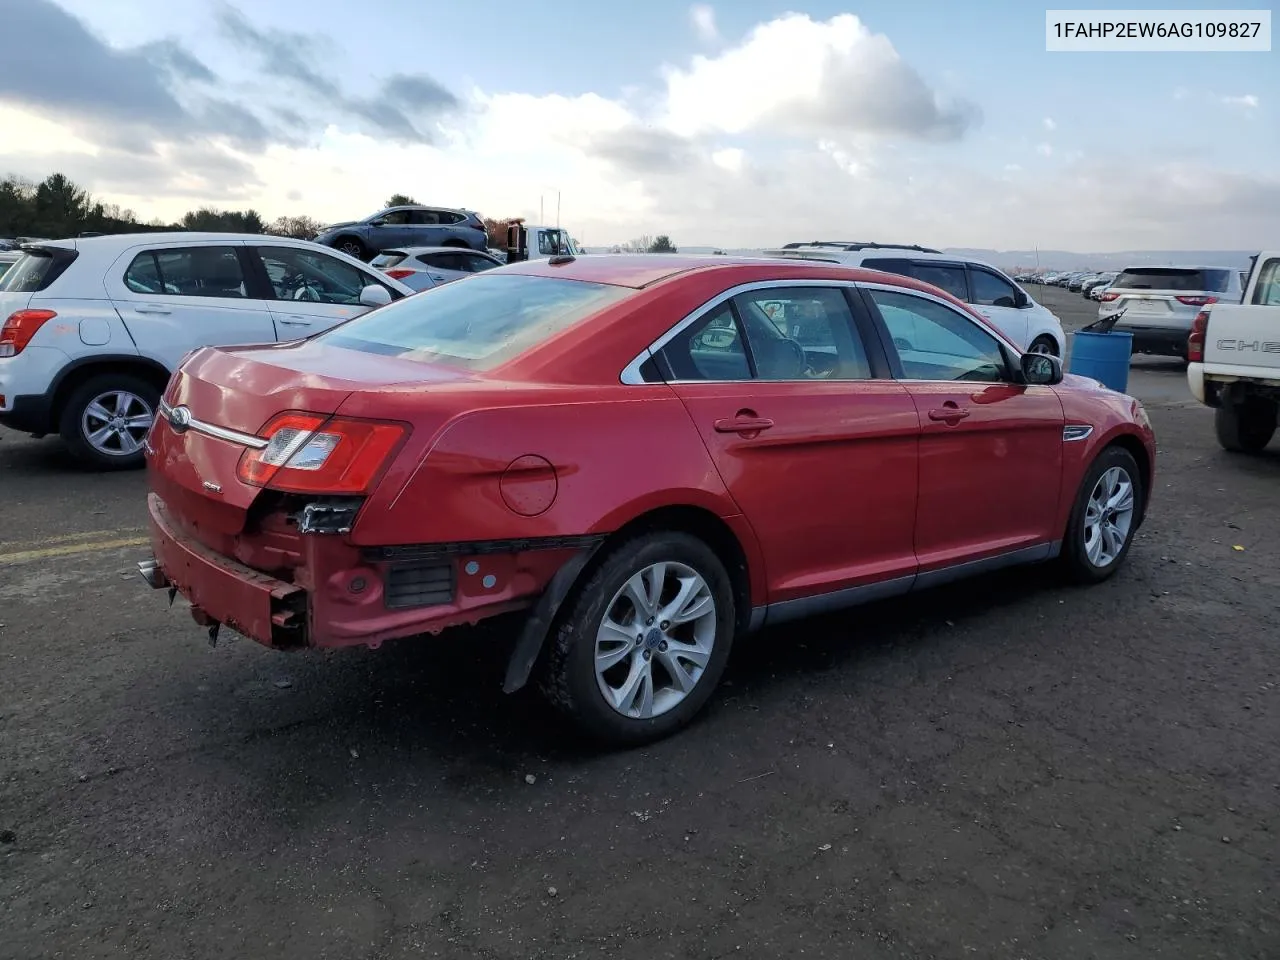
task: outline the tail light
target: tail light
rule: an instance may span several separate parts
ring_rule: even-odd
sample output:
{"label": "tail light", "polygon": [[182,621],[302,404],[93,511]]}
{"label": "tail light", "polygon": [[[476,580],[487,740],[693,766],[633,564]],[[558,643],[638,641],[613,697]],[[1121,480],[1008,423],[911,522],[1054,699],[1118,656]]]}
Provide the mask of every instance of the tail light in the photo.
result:
{"label": "tail light", "polygon": [[415,271],[411,269],[391,269],[384,271],[387,276],[393,279],[401,280],[413,274]]}
{"label": "tail light", "polygon": [[330,417],[300,412],[287,412],[271,420],[260,435],[269,442],[263,449],[245,451],[237,467],[238,477],[247,484],[287,492],[323,494],[361,494],[369,492],[407,434],[406,426],[397,423]]}
{"label": "tail light", "polygon": [[1193,322],[1187,345],[1187,354],[1188,362],[1203,362],[1208,320],[1210,315],[1207,310],[1203,310],[1198,313]]}
{"label": "tail light", "polygon": [[1100,299],[1104,302],[1111,302],[1117,299],[1121,295],[1117,292],[1107,292],[1102,295]]}
{"label": "tail light", "polygon": [[57,316],[56,311],[44,310],[21,310],[11,314],[0,328],[0,358],[12,357],[22,352],[43,324]]}
{"label": "tail light", "polygon": [[1186,305],[1199,306],[1204,306],[1218,302],[1218,298],[1214,296],[1180,296],[1175,297],[1179,302]]}

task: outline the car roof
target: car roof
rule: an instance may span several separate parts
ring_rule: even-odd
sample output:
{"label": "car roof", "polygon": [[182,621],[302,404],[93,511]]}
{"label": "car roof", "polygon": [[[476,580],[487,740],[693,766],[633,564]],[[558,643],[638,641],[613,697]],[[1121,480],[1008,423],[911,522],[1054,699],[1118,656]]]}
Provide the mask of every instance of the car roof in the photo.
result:
{"label": "car roof", "polygon": [[487,251],[478,251],[473,249],[454,246],[400,246],[380,251],[380,255],[393,254],[401,254],[407,256],[415,256],[427,253],[469,253],[496,259]]}
{"label": "car roof", "polygon": [[89,237],[34,241],[23,246],[54,247],[85,251],[92,250],[127,249],[135,246],[162,243],[200,243],[219,242],[234,243],[247,242],[310,247],[319,246],[312,242],[288,237],[266,234],[209,232],[160,231],[147,233],[123,233]]}
{"label": "car roof", "polygon": [[595,254],[579,257],[566,256],[524,261],[502,267],[497,272],[561,278],[641,289],[682,275],[757,268],[761,274],[780,274],[779,279],[825,278],[868,283],[888,283],[906,288],[930,291],[929,287],[912,278],[829,261],[800,258],[682,254],[633,254]]}
{"label": "car roof", "polygon": [[820,242],[801,244],[789,244],[779,248],[772,248],[764,251],[766,256],[790,260],[804,259],[813,260],[828,259],[832,262],[857,264],[869,257],[879,257],[895,254],[914,260],[972,264],[996,270],[1000,269],[988,262],[971,257],[945,253],[934,249],[911,245],[900,245],[865,243],[843,245],[832,242]]}
{"label": "car roof", "polygon": [[384,208],[378,212],[383,213],[391,211],[410,210],[441,211],[472,215],[476,212],[460,208],[453,208],[445,206],[416,204],[407,204]]}

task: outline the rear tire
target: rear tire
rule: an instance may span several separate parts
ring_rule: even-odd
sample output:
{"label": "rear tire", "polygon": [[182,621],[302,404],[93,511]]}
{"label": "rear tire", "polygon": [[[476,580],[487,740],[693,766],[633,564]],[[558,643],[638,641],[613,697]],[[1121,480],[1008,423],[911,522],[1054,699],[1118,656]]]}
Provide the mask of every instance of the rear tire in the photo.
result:
{"label": "rear tire", "polygon": [[[707,702],[723,674],[736,631],[735,596],[728,573],[716,553],[700,539],[681,532],[661,531],[640,535],[615,547],[571,598],[553,633],[541,683],[543,694],[587,736],[613,746],[635,746],[665,738],[688,724]],[[637,585],[641,602],[632,601]]]}
{"label": "rear tire", "polygon": [[1139,524],[1144,496],[1141,475],[1134,457],[1122,447],[1112,446],[1103,450],[1088,469],[1080,486],[1067,528],[1062,557],[1070,577],[1077,582],[1087,584],[1100,583],[1114,574],[1124,562]]}
{"label": "rear tire", "polygon": [[144,441],[159,406],[160,390],[137,376],[121,373],[106,373],[94,376],[77,388],[68,399],[60,418],[60,434],[73,456],[85,465],[105,470],[137,469],[144,465]]}
{"label": "rear tire", "polygon": [[1272,439],[1277,427],[1277,404],[1273,401],[1251,398],[1240,404],[1225,403],[1215,410],[1215,428],[1219,444],[1228,452],[1251,453],[1261,452]]}

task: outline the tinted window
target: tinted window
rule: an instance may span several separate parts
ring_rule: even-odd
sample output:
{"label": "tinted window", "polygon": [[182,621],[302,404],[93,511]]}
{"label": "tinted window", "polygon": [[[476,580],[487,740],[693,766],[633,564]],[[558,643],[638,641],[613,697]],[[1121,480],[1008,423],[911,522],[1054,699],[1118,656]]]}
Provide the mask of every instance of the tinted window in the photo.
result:
{"label": "tinted window", "polygon": [[361,292],[365,286],[379,283],[374,277],[343,261],[317,251],[280,247],[260,247],[258,251],[266,271],[274,299],[348,305],[359,305]]}
{"label": "tinted window", "polygon": [[673,338],[660,353],[674,379],[690,381],[738,381],[752,379],[751,370],[742,336],[731,306],[728,301]]}
{"label": "tinted window", "polygon": [[0,277],[0,292],[39,292],[47,289],[76,258],[77,252],[57,247],[56,249],[27,252]]}
{"label": "tinted window", "polygon": [[867,258],[862,261],[862,266],[869,269],[905,276],[913,276],[912,263],[906,259],[886,258]]}
{"label": "tinted window", "polygon": [[499,265],[497,262],[490,258],[472,254],[462,254],[463,260],[469,264],[472,272],[480,272],[491,269]]}
{"label": "tinted window", "polygon": [[335,346],[427,362],[438,362],[475,370],[488,370],[515,357],[632,293],[628,288],[554,278],[495,274],[435,287],[376,310],[318,336]]}
{"label": "tinted window", "polygon": [[235,247],[197,247],[147,251],[136,255],[124,274],[124,285],[135,294],[227,298],[246,298],[247,294],[240,260]]}
{"label": "tinted window", "polygon": [[988,305],[1000,307],[1017,307],[1017,292],[1011,283],[991,272],[976,267],[970,270],[971,295],[970,302],[980,305]]}
{"label": "tinted window", "polygon": [[937,264],[925,261],[912,261],[912,274],[921,281],[940,288],[963,301],[969,300],[965,267],[958,265]]}
{"label": "tinted window", "polygon": [[905,378],[918,380],[999,382],[1007,379],[1007,368],[1004,354],[997,340],[959,312],[936,301],[913,295],[873,289],[869,291],[879,308],[900,360]]}
{"label": "tinted window", "polygon": [[370,261],[370,265],[377,269],[388,269],[403,261],[406,257],[405,253],[398,251],[387,251],[376,256]]}
{"label": "tinted window", "polygon": [[414,225],[437,225],[442,222],[440,215],[436,211],[422,210],[409,211],[408,222]]}
{"label": "tinted window", "polygon": [[870,378],[870,366],[860,340],[856,335],[853,318],[842,291],[834,288],[799,287],[756,291],[738,296],[735,300],[756,368],[757,377],[762,380],[865,379]]}
{"label": "tinted window", "polygon": [[403,225],[410,222],[410,211],[399,210],[381,214],[373,219],[382,221],[389,225]]}
{"label": "tinted window", "polygon": [[435,212],[436,222],[442,225],[454,225],[460,223],[465,219],[465,215],[460,214],[448,211],[439,211]]}
{"label": "tinted window", "polygon": [[432,253],[420,255],[418,259],[428,265],[442,269],[452,271],[469,272],[469,262],[459,254],[453,253]]}
{"label": "tinted window", "polygon": [[1144,267],[1125,270],[1111,286],[1114,290],[1163,290],[1181,292],[1202,292],[1219,293],[1227,291],[1232,273],[1230,269],[1211,269]]}
{"label": "tinted window", "polygon": [[1258,305],[1280,305],[1280,259],[1270,259],[1263,264],[1260,271],[1252,302]]}

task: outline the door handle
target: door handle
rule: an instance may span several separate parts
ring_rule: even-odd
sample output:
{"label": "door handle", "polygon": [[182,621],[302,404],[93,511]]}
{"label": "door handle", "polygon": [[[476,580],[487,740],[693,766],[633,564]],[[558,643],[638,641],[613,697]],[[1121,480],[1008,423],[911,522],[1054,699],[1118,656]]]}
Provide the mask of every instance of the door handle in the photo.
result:
{"label": "door handle", "polygon": [[277,318],[282,325],[297,326],[308,326],[312,325],[312,321],[306,318],[295,316]]}
{"label": "door handle", "polygon": [[737,433],[741,434],[754,433],[770,428],[775,424],[771,419],[755,417],[736,417],[719,419],[714,422],[714,429],[720,433]]}
{"label": "door handle", "polygon": [[140,305],[135,307],[136,312],[141,314],[168,315],[172,312],[169,308],[161,306],[156,306]]}
{"label": "door handle", "polygon": [[953,425],[966,418],[970,415],[968,410],[962,410],[957,407],[944,405],[945,408],[930,410],[928,415],[930,420],[946,422],[949,425]]}

